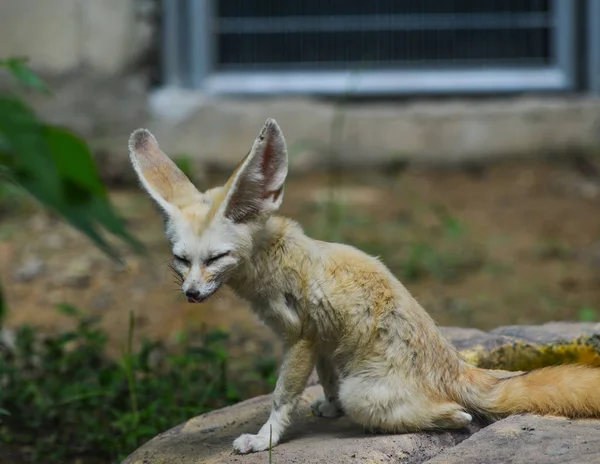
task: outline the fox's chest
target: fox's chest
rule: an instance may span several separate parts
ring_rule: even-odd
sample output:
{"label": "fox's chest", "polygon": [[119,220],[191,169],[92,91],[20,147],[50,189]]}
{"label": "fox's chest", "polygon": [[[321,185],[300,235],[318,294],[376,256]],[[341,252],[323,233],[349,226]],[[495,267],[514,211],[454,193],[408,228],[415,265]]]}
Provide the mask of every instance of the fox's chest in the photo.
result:
{"label": "fox's chest", "polygon": [[298,279],[299,273],[282,269],[265,269],[260,272],[244,273],[244,279],[240,278],[230,281],[230,285],[239,296],[250,303],[252,311],[269,327],[279,336],[286,338],[300,337],[305,338],[317,338],[317,333],[327,329],[335,317],[331,314],[335,312],[319,279]]}
{"label": "fox's chest", "polygon": [[290,292],[282,295],[278,299],[257,301],[252,302],[252,311],[281,338],[299,338],[317,341],[335,341],[342,330],[339,319],[336,315],[335,309],[326,305],[321,299],[313,300],[297,296]]}
{"label": "fox's chest", "polygon": [[250,300],[251,308],[254,314],[276,334],[282,338],[287,339],[291,337],[298,336],[302,333],[303,326],[302,321],[301,312],[298,307],[293,304],[289,295],[283,295],[267,297],[255,297]]}

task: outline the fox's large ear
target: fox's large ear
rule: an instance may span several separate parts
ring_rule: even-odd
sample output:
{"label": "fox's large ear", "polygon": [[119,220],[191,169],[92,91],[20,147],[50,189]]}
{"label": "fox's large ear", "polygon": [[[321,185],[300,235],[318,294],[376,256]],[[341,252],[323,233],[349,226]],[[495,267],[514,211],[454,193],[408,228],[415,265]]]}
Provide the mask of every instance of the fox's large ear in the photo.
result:
{"label": "fox's large ear", "polygon": [[144,188],[152,198],[166,213],[170,214],[176,209],[192,203],[198,197],[199,193],[185,175],[175,164],[160,148],[154,136],[147,129],[138,129],[131,134],[129,141],[130,160]]}
{"label": "fox's large ear", "polygon": [[224,216],[236,222],[245,222],[262,213],[270,213],[276,211],[281,204],[283,197],[284,184],[288,170],[287,150],[282,132],[274,119],[268,119],[255,140],[251,150],[230,178],[225,187],[226,197],[223,205]]}

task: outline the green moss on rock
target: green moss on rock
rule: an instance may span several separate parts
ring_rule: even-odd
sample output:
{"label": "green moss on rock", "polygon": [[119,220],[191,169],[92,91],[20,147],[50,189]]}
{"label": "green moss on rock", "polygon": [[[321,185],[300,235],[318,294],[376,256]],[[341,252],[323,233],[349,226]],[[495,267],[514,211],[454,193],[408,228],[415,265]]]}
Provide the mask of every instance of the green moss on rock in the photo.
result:
{"label": "green moss on rock", "polygon": [[487,351],[477,346],[461,352],[467,362],[482,368],[491,369],[499,369],[513,371],[527,371],[544,367],[565,364],[584,364],[600,368],[600,335],[593,335],[578,338],[568,342],[560,342],[543,345],[518,341]]}

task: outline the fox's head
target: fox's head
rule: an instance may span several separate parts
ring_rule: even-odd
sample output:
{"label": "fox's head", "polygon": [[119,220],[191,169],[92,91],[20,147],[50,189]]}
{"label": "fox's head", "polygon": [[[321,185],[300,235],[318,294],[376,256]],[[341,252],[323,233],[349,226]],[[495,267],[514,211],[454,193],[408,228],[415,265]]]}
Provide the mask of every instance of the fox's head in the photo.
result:
{"label": "fox's head", "polygon": [[251,257],[254,234],[263,226],[266,219],[279,208],[283,198],[284,184],[288,169],[287,152],[283,135],[275,120],[268,119],[256,139],[250,151],[238,166],[224,186],[211,189],[203,193],[198,190],[168,156],[163,153],[153,135],[145,129],[138,129],[131,136],[129,142],[130,158],[143,187],[155,202],[164,215],[166,235],[172,246],[173,268],[182,280],[182,290],[190,302],[202,302],[216,292],[225,282],[239,264]]}

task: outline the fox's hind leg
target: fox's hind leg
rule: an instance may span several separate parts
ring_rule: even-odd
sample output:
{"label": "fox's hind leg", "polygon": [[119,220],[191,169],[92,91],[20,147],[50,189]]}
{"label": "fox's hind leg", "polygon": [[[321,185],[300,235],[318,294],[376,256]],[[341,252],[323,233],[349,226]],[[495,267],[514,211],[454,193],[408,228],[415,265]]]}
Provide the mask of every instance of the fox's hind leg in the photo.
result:
{"label": "fox's hind leg", "polygon": [[344,414],[339,398],[339,381],[338,374],[335,367],[327,355],[320,354],[317,359],[316,367],[320,382],[324,391],[324,396],[317,399],[312,403],[312,410],[315,415],[330,418],[338,417]]}
{"label": "fox's hind leg", "polygon": [[340,387],[340,399],[345,412],[355,421],[369,430],[376,432],[407,433],[428,430],[451,429],[459,429],[465,427],[471,422],[472,418],[458,403],[428,397],[422,389],[401,384],[392,378],[381,379],[358,376],[353,376],[342,380]]}
{"label": "fox's hind leg", "polygon": [[460,429],[468,426],[472,421],[472,416],[463,410],[461,406],[456,403],[443,403],[435,406],[434,410],[438,410],[439,416],[433,418],[433,425],[432,429]]}

